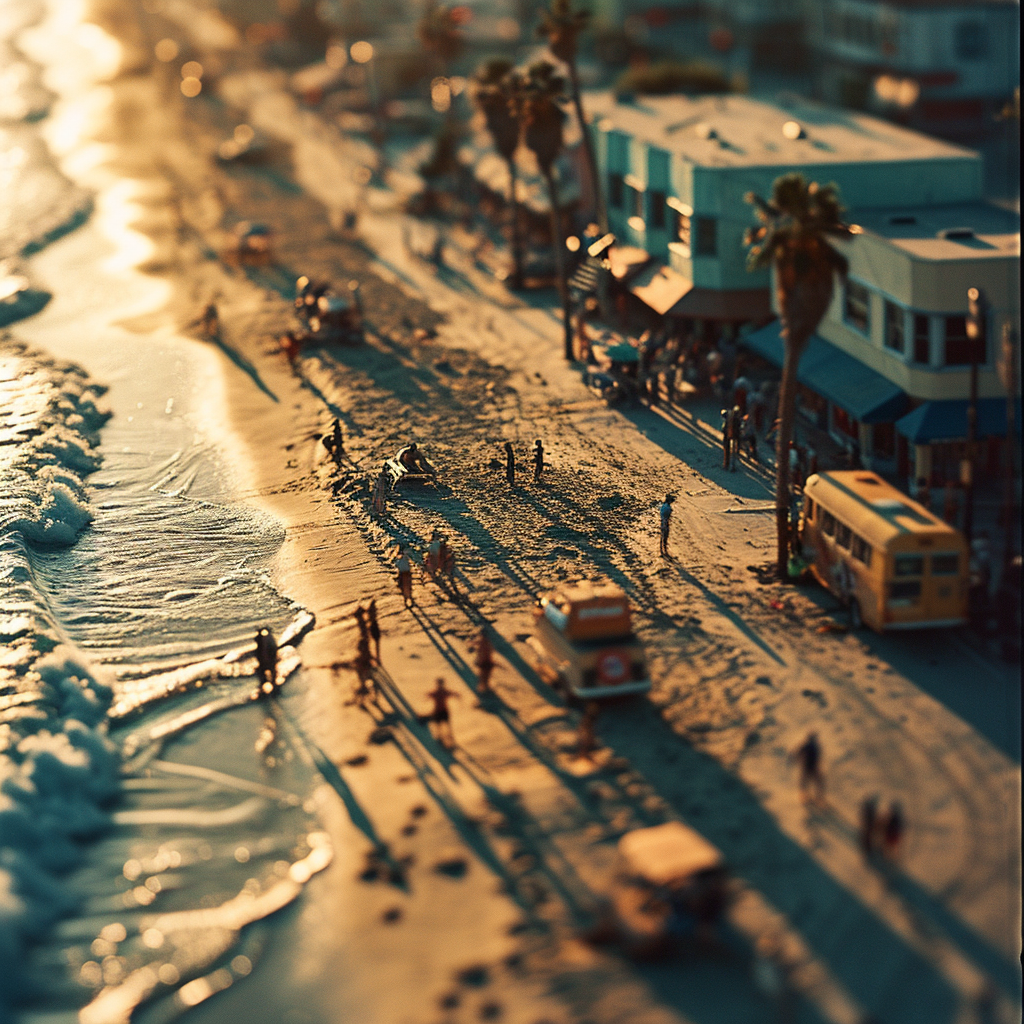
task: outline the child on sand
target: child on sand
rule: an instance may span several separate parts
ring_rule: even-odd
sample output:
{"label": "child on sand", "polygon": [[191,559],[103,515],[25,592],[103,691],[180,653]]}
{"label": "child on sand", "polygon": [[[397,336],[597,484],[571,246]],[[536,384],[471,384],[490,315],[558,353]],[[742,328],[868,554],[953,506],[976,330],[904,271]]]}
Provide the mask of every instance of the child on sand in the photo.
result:
{"label": "child on sand", "polygon": [[434,690],[430,691],[428,695],[433,702],[433,707],[427,719],[436,726],[437,739],[447,748],[453,748],[455,744],[450,718],[450,713],[448,705],[449,699],[453,697],[458,698],[459,694],[447,689],[443,678],[438,676]]}
{"label": "child on sand", "polygon": [[404,546],[399,546],[398,553],[395,564],[397,575],[397,583],[406,607],[410,607],[413,603],[412,592],[412,574],[411,563],[408,557]]}

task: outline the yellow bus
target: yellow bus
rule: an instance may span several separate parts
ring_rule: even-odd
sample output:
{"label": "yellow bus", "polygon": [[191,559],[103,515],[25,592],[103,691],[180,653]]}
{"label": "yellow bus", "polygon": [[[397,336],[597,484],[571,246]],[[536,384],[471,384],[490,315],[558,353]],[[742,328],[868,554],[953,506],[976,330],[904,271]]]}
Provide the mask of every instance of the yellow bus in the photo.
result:
{"label": "yellow bus", "polygon": [[852,626],[865,624],[878,631],[901,628],[948,627],[966,623],[968,615],[969,563],[967,545],[963,535],[872,472],[862,470],[827,472],[813,475],[806,480],[800,529],[803,552],[816,579],[849,605]]}

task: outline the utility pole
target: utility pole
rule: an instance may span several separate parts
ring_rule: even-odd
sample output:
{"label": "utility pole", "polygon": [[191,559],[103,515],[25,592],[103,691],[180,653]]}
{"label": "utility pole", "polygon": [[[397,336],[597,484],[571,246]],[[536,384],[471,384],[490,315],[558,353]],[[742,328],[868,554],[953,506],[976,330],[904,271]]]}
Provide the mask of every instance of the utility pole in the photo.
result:
{"label": "utility pole", "polygon": [[1018,387],[1017,330],[1008,319],[1002,327],[1002,349],[999,367],[1001,380],[1006,390],[1006,443],[1003,511],[1004,521],[1004,565],[1009,565],[1016,553],[1017,540],[1016,499],[1016,465],[1017,461],[1016,442],[1016,400]]}
{"label": "utility pole", "polygon": [[977,417],[978,387],[978,364],[985,359],[988,310],[987,300],[982,289],[973,287],[968,290],[968,314],[966,318],[966,332],[970,343],[970,394],[967,415],[967,450],[965,480],[966,487],[964,523],[964,534],[969,544],[973,538],[974,491],[976,471]]}

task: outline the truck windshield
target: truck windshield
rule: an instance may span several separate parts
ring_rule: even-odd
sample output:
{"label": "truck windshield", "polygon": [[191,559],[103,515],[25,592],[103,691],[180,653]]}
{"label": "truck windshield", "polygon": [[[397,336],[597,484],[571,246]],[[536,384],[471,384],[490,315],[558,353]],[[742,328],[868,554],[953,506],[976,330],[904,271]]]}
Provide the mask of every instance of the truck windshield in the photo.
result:
{"label": "truck windshield", "polygon": [[545,604],[544,611],[545,616],[558,630],[563,630],[568,620],[568,615],[562,611],[550,602]]}

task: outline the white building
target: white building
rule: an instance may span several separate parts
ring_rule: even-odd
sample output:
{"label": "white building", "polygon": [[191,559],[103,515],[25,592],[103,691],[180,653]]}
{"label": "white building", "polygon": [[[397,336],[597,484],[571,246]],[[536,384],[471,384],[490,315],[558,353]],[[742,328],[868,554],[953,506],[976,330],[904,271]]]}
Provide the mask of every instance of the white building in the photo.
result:
{"label": "white building", "polygon": [[810,43],[817,56],[819,88],[824,99],[841,105],[902,112],[908,123],[930,130],[974,137],[984,134],[993,114],[1008,100],[1019,81],[1019,0],[823,0],[808,6]]}
{"label": "white building", "polygon": [[[840,440],[857,441],[866,465],[909,482],[924,478],[937,485],[958,481],[967,437],[967,415],[973,347],[966,330],[969,288],[982,288],[989,303],[987,346],[978,361],[978,439],[984,443],[982,471],[995,476],[1000,472],[1001,442],[1006,433],[1006,391],[998,370],[1002,325],[1020,325],[1020,215],[983,203],[937,206],[911,206],[859,213],[856,219],[862,233],[835,245],[849,260],[848,280],[837,286],[832,305],[802,359],[798,373],[801,385],[801,411]],[[777,321],[745,339],[748,347],[780,365],[783,348]]]}

